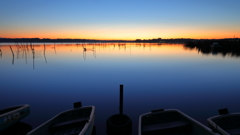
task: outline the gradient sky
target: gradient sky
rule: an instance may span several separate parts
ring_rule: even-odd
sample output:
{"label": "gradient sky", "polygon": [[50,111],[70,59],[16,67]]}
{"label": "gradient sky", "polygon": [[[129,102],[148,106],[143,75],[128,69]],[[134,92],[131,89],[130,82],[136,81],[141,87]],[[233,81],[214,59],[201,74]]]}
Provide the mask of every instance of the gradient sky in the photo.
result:
{"label": "gradient sky", "polygon": [[0,0],[0,37],[11,38],[76,38],[99,39],[134,39],[139,38],[143,39],[156,38],[226,38],[240,37],[240,0]]}

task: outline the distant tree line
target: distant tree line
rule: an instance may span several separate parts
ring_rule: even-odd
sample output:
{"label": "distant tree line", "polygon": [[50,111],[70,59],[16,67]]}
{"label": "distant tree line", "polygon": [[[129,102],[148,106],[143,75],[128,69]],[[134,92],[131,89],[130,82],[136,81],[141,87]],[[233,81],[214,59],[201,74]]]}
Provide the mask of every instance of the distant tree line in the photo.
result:
{"label": "distant tree line", "polygon": [[42,43],[47,42],[51,43],[58,42],[71,42],[75,43],[84,42],[128,42],[147,43],[185,43],[189,46],[196,46],[202,44],[210,44],[214,42],[218,42],[224,45],[225,44],[234,45],[239,43],[239,39],[238,38],[230,39],[220,39],[216,40],[212,39],[199,39],[181,38],[176,38],[164,39],[160,38],[146,39],[126,40],[105,40],[87,39],[78,39],[60,38],[55,39],[45,38],[42,39],[38,38],[0,38],[0,42],[13,42],[11,43],[26,42],[30,43],[33,42],[40,42]]}
{"label": "distant tree line", "polygon": [[191,41],[195,40],[194,39],[184,38],[174,38],[176,39],[172,38],[168,39],[156,38],[158,39],[152,38],[154,39],[136,39],[135,42],[144,43],[185,43]]}
{"label": "distant tree line", "polygon": [[[218,54],[218,53],[223,55],[224,56],[228,55],[228,54],[232,56],[239,57],[240,57],[240,39],[238,38],[232,38],[230,39],[220,39],[214,40],[216,39],[208,40],[195,40],[188,42],[186,42],[185,47],[191,49],[196,49],[204,54]],[[214,43],[218,43],[220,47],[214,47],[210,46]]]}

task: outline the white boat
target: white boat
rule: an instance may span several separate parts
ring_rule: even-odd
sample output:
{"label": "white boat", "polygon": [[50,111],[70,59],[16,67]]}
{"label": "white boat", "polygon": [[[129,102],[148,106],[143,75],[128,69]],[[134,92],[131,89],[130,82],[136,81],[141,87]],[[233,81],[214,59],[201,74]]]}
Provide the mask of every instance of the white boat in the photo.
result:
{"label": "white boat", "polygon": [[[229,114],[227,109],[225,108],[219,110],[219,115],[214,116],[207,119],[208,122],[210,127],[214,130],[222,135],[240,135],[240,113],[231,113]],[[223,111],[225,113],[220,113]]]}
{"label": "white boat", "polygon": [[217,135],[211,129],[205,126],[187,115],[176,109],[159,109],[161,110],[156,110],[140,115],[139,120],[138,135],[159,135],[157,134],[166,135],[176,135],[174,134],[180,135],[178,134],[185,135]]}
{"label": "white boat", "polygon": [[95,107],[93,106],[85,106],[81,107],[81,106],[76,108],[62,112],[58,114],[46,122],[29,132],[27,135],[91,135],[93,130],[95,115]]}
{"label": "white boat", "polygon": [[29,115],[30,111],[30,105],[25,104],[25,105],[12,106],[12,107],[5,108],[0,110],[0,132],[8,128],[22,119],[28,115]]}
{"label": "white boat", "polygon": [[210,44],[210,47],[222,47],[222,46],[215,42],[215,44],[214,42],[211,46]]}

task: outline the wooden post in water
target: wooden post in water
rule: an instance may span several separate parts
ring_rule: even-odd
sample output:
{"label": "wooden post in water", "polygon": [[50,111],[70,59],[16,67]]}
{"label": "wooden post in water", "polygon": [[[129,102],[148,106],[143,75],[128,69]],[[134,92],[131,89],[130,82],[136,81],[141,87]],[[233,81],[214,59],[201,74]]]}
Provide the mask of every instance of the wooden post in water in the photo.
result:
{"label": "wooden post in water", "polygon": [[45,61],[47,64],[46,54],[45,56],[46,48],[45,43],[44,45],[44,55]]}
{"label": "wooden post in water", "polygon": [[120,105],[119,110],[120,108],[119,113],[121,116],[123,113],[123,85],[120,85]]}
{"label": "wooden post in water", "polygon": [[33,57],[33,70],[35,66],[34,67],[35,63],[34,65],[35,53],[34,47],[30,42],[32,51]]}
{"label": "wooden post in water", "polygon": [[119,114],[112,115],[112,116],[108,118],[106,123],[107,129],[107,134],[110,135],[131,135],[132,133],[132,120],[127,115],[123,114],[123,85],[120,85],[120,99]]}
{"label": "wooden post in water", "polygon": [[11,50],[13,57],[12,62],[12,66],[14,63],[14,54],[11,46],[9,46]]}
{"label": "wooden post in water", "polygon": [[14,54],[12,49],[11,46],[9,46],[11,50],[13,56],[14,58]]}

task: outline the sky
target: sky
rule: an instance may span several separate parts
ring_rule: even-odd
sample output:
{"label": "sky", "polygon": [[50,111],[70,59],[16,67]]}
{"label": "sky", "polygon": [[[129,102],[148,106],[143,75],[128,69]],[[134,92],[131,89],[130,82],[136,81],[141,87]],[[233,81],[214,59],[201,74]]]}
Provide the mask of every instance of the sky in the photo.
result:
{"label": "sky", "polygon": [[208,39],[229,38],[240,37],[240,0],[0,0],[0,38],[64,38],[99,39],[123,39],[127,40],[161,38],[183,38]]}

